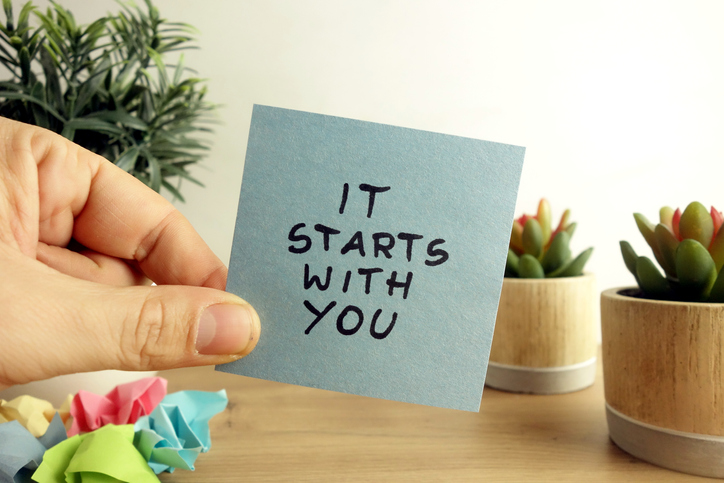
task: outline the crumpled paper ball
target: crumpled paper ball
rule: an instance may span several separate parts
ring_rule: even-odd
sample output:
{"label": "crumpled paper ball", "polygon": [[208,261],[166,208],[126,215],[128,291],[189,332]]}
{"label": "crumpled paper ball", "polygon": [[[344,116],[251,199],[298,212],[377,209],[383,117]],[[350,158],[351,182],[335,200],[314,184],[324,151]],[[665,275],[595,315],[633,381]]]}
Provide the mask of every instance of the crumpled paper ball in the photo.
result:
{"label": "crumpled paper ball", "polygon": [[136,432],[134,444],[156,474],[166,471],[171,473],[176,468],[193,470],[195,461],[201,452],[207,452],[211,447],[209,421],[215,415],[223,411],[229,402],[225,389],[217,392],[191,391],[183,391],[171,394],[165,397],[149,416],[140,417],[135,426]]}
{"label": "crumpled paper ball", "polygon": [[42,462],[46,450],[67,439],[66,431],[61,416],[56,413],[41,437],[37,438],[17,420],[10,421],[0,424],[0,483],[30,483],[32,474]]}
{"label": "crumpled paper ball", "polygon": [[118,425],[109,424],[92,432],[74,436],[47,450],[39,467],[32,477],[38,483],[154,483],[159,481],[143,457],[133,445],[134,431],[133,425]]}
{"label": "crumpled paper ball", "polygon": [[74,397],[71,405],[70,412],[73,417],[73,423],[67,434],[71,436],[92,431],[108,424],[122,425],[135,423],[139,417],[150,414],[166,394],[167,380],[157,377],[152,377],[117,386],[106,395],[102,396],[82,390]]}
{"label": "crumpled paper ball", "polygon": [[15,398],[9,401],[0,400],[0,424],[12,421],[17,421],[23,426],[35,437],[41,437],[47,430],[51,421],[57,413],[59,414],[64,424],[68,420],[70,413],[70,407],[73,396],[69,394],[66,400],[63,404],[60,409],[55,409],[50,402],[27,395],[23,395]]}

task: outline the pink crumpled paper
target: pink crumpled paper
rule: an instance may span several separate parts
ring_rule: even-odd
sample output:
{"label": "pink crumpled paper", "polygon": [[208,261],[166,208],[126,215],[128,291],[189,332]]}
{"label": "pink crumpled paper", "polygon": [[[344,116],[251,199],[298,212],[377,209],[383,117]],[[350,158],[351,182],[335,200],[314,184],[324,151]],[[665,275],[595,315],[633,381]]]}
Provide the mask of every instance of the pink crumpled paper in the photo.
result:
{"label": "pink crumpled paper", "polygon": [[166,395],[167,382],[164,378],[152,377],[117,386],[106,395],[102,396],[82,390],[77,393],[71,404],[70,413],[73,418],[73,423],[68,432],[69,437],[79,434],[93,431],[107,424],[121,425],[133,424],[142,416],[149,415]]}

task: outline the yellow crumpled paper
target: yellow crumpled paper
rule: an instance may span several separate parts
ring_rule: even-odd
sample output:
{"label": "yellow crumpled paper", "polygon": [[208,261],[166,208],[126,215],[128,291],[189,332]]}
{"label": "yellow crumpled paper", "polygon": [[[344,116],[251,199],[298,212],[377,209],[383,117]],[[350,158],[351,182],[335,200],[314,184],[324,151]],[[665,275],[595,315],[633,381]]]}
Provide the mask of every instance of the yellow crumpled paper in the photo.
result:
{"label": "yellow crumpled paper", "polygon": [[70,416],[70,408],[73,396],[69,394],[60,409],[55,409],[50,402],[27,395],[20,396],[8,401],[0,399],[0,424],[14,420],[19,422],[22,425],[36,438],[43,436],[47,430],[52,419],[56,412],[60,414],[62,420],[65,424]]}

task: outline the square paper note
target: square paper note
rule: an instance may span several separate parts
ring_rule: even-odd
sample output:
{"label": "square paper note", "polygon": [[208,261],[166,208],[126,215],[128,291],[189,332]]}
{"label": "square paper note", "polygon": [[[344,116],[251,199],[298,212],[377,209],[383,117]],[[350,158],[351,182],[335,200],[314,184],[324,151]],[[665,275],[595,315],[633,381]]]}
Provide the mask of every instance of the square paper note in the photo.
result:
{"label": "square paper note", "polygon": [[227,289],[249,301],[259,313],[263,330],[256,349],[244,359],[217,368],[222,371],[289,383],[387,399],[468,410],[478,410],[483,389],[524,153],[522,147],[316,114],[262,106],[254,106],[231,258]]}

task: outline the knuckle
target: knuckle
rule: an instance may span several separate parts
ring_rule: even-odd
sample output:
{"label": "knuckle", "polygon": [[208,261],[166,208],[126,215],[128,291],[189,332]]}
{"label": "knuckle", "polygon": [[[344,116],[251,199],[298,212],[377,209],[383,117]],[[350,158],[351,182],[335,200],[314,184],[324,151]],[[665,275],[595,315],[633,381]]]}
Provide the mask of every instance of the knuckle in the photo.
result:
{"label": "knuckle", "polygon": [[124,365],[136,369],[156,369],[165,367],[168,361],[173,358],[179,331],[173,322],[172,310],[163,298],[155,294],[149,294],[143,302],[136,322],[124,325],[129,328],[123,336],[121,344]]}

